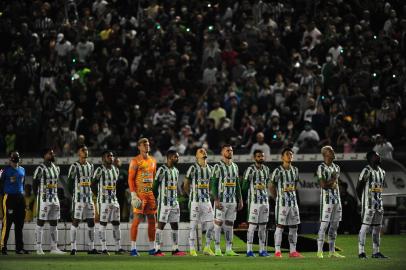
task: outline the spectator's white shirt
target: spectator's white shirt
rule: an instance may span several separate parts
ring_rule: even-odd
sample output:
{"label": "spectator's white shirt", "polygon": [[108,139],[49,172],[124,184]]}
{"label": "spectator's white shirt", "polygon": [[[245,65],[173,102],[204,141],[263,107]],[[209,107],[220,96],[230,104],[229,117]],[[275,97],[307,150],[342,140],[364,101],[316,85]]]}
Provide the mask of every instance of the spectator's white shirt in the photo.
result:
{"label": "spectator's white shirt", "polygon": [[79,61],[80,61],[84,62],[88,56],[92,55],[91,54],[94,50],[94,43],[90,41],[86,41],[85,43],[79,42],[78,43],[76,46],[76,51],[78,55]]}
{"label": "spectator's white shirt", "polygon": [[208,85],[212,85],[216,84],[217,80],[216,79],[217,69],[216,67],[212,68],[208,68],[208,67],[204,69],[203,74],[203,78],[202,80],[203,84]]}
{"label": "spectator's white shirt", "polygon": [[93,3],[92,8],[93,13],[95,13],[97,17],[99,17],[106,11],[106,7],[108,4],[108,2],[104,0],[98,0]]}
{"label": "spectator's white shirt", "polygon": [[320,38],[322,34],[318,28],[316,26],[314,29],[309,32],[308,30],[305,31],[303,35],[302,42],[302,46],[305,42],[305,39],[307,36],[311,36],[312,38],[312,42],[310,46],[310,49],[313,49],[316,45],[320,43]]}
{"label": "spectator's white shirt", "polygon": [[392,153],[394,149],[391,143],[390,142],[386,142],[382,144],[378,144],[374,146],[373,151],[377,152],[381,157],[382,158],[389,159],[393,159],[393,157]]}
{"label": "spectator's white shirt", "polygon": [[170,110],[169,112],[162,112],[164,113],[159,112],[159,111],[154,114],[153,119],[153,125],[156,126],[160,126],[167,125],[168,127],[172,127],[175,125],[176,119],[176,114],[174,111]]}
{"label": "spectator's white shirt", "polygon": [[181,143],[179,143],[179,144],[171,146],[169,149],[169,150],[173,150],[177,152],[181,155],[183,155],[184,154],[186,150],[186,146]]}
{"label": "spectator's white shirt", "polygon": [[314,114],[315,115],[317,113],[317,109],[308,109],[304,112],[304,116],[303,120],[306,121],[312,122],[312,118]]}
{"label": "spectator's white shirt", "polygon": [[332,58],[334,62],[337,62],[338,57],[341,53],[342,48],[339,44],[336,49],[334,46],[329,49],[328,52],[329,53],[332,55]]}
{"label": "spectator's white shirt", "polygon": [[317,143],[320,139],[318,133],[314,130],[312,129],[308,131],[304,130],[301,132],[297,140],[299,142],[301,142],[305,140],[310,140],[317,141]]}
{"label": "spectator's white shirt", "polygon": [[63,57],[67,55],[68,53],[74,49],[73,45],[67,40],[63,43],[57,42],[55,46],[55,51],[57,52],[58,56]]}
{"label": "spectator's white shirt", "polygon": [[260,143],[255,143],[251,146],[250,155],[253,155],[254,151],[257,150],[261,150],[265,154],[265,158],[268,159],[270,158],[270,149],[269,145],[264,142],[265,143],[259,144]]}

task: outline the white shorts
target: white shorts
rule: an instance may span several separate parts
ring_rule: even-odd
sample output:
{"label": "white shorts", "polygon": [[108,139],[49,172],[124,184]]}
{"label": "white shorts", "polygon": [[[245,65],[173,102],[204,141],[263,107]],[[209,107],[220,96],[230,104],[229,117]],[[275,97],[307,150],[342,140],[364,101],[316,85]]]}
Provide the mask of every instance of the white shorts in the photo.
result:
{"label": "white shorts", "polygon": [[180,219],[180,210],[179,205],[173,206],[167,206],[161,205],[163,206],[158,207],[158,222],[167,223],[179,223]]}
{"label": "white shorts", "polygon": [[194,221],[205,222],[213,221],[214,217],[213,209],[211,203],[209,202],[191,202],[190,209],[190,221]]}
{"label": "white shorts", "polygon": [[118,203],[99,203],[98,206],[99,216],[100,222],[105,222],[120,221],[120,207]]}
{"label": "white shorts", "polygon": [[251,223],[258,224],[263,223],[267,223],[269,219],[269,205],[267,204],[250,204],[249,208],[248,217],[248,222]]}
{"label": "white shorts", "polygon": [[362,212],[362,223],[368,225],[380,225],[382,224],[384,211],[383,210],[367,209],[363,209]]}
{"label": "white shorts", "polygon": [[221,203],[223,209],[221,210],[215,208],[215,218],[216,220],[225,221],[230,221],[234,222],[236,218],[237,214],[237,204],[235,203]]}
{"label": "white shorts", "polygon": [[342,209],[341,204],[323,204],[321,208],[322,208],[320,214],[320,221],[325,222],[340,222],[342,219]]}
{"label": "white shorts", "polygon": [[291,226],[300,224],[300,219],[299,210],[297,206],[289,207],[286,206],[284,207],[276,205],[275,213],[276,217],[276,224],[288,226]]}
{"label": "white shorts", "polygon": [[95,207],[93,203],[83,202],[74,202],[73,208],[74,207],[73,211],[73,215],[74,219],[82,220],[93,219],[95,218]]}
{"label": "white shorts", "polygon": [[60,206],[59,201],[57,202],[40,202],[38,215],[38,219],[46,221],[55,220],[59,220],[60,218]]}

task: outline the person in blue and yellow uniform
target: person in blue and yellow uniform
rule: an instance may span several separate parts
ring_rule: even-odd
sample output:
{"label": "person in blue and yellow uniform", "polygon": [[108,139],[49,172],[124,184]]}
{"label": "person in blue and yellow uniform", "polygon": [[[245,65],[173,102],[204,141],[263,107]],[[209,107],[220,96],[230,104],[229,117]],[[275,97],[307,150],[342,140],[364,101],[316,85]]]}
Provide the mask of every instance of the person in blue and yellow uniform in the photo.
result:
{"label": "person in blue and yellow uniform", "polygon": [[7,241],[12,223],[14,223],[15,232],[16,252],[18,254],[28,254],[28,251],[24,250],[23,235],[23,230],[25,214],[24,186],[25,174],[25,169],[19,165],[20,159],[20,155],[16,150],[9,153],[9,165],[4,168],[0,173],[0,194],[3,195],[2,206],[4,215],[2,224],[1,235],[1,251],[3,255],[7,255]]}

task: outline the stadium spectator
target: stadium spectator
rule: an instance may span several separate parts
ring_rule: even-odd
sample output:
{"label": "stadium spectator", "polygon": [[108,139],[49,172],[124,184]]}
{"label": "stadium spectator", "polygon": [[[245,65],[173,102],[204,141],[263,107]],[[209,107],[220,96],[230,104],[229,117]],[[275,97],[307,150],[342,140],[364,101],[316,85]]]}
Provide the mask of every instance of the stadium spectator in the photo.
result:
{"label": "stadium spectator", "polygon": [[[404,89],[406,65],[404,58],[406,25],[404,6],[398,1],[371,1],[361,6],[357,2],[317,1],[304,6],[301,2],[277,1],[271,5],[266,1],[237,1],[231,6],[222,2],[209,7],[195,0],[182,4],[144,1],[138,5],[123,1],[85,1],[79,5],[72,4],[66,14],[64,1],[51,0],[43,3],[30,2],[19,5],[9,1],[2,3],[0,58],[1,117],[0,134],[9,139],[15,136],[14,143],[22,151],[34,154],[42,148],[43,144],[28,143],[26,132],[20,131],[33,123],[14,123],[22,115],[35,119],[37,129],[33,137],[46,138],[49,131],[49,120],[54,119],[58,128],[67,118],[77,136],[84,135],[89,143],[94,137],[90,131],[91,124],[107,122],[112,132],[110,143],[124,154],[132,154],[131,137],[136,138],[143,134],[160,143],[160,150],[164,152],[171,146],[157,129],[162,129],[165,135],[170,127],[177,131],[186,124],[191,125],[193,136],[202,145],[206,140],[212,151],[218,147],[213,130],[207,128],[208,118],[212,117],[218,132],[223,117],[231,118],[231,126],[239,132],[243,116],[250,116],[255,133],[264,132],[266,143],[279,145],[294,142],[305,121],[311,121],[321,140],[330,144],[339,151],[368,151],[374,146],[370,139],[376,133],[383,134],[397,150],[402,146],[401,131],[405,102]],[[271,117],[278,112],[280,128],[275,132],[276,141],[271,140],[273,127]],[[161,125],[152,125],[154,115],[166,118]],[[250,149],[237,144],[234,150],[248,153]],[[158,104],[167,104],[167,117]],[[292,121],[295,130],[286,130],[288,121]],[[341,114],[344,120],[336,125],[337,116]],[[257,105],[257,113],[252,113],[253,105]],[[14,122],[13,131],[7,125]]]}
{"label": "stadium spectator", "polygon": [[394,148],[391,143],[384,138],[381,134],[377,134],[375,137],[375,145],[372,150],[376,152],[382,157],[380,158],[393,159],[393,157],[392,153],[394,149]]}
{"label": "stadium spectator", "polygon": [[256,143],[252,144],[250,152],[250,153],[252,156],[255,150],[260,150],[265,154],[265,158],[269,160],[271,152],[270,150],[271,150],[268,144],[266,142],[265,144],[264,137],[265,139],[264,133],[260,132],[259,131],[256,135]]}

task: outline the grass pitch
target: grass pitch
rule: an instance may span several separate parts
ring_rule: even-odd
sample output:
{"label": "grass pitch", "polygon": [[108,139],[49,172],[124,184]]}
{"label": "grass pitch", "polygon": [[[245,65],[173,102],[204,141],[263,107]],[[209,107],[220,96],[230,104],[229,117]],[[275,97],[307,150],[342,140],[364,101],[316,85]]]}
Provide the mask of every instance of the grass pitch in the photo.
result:
{"label": "grass pitch", "polygon": [[[144,253],[139,257],[131,257],[127,255],[112,255],[108,256],[96,255],[88,255],[84,253],[80,253],[76,256],[64,255],[55,256],[49,255],[39,257],[34,254],[30,255],[15,255],[11,250],[8,256],[0,256],[0,270],[6,270],[10,269],[17,270],[22,269],[35,270],[39,269],[50,270],[56,269],[65,270],[77,269],[79,270],[98,269],[103,270],[112,269],[116,270],[137,269],[147,269],[154,270],[163,269],[167,270],[171,269],[182,270],[213,269],[220,270],[245,269],[249,270],[254,269],[304,269],[319,270],[326,269],[330,270],[334,269],[366,269],[370,270],[377,269],[381,270],[386,269],[396,270],[405,268],[406,260],[406,235],[386,235],[382,236],[382,242],[381,251],[391,259],[386,260],[379,260],[375,259],[359,260],[357,254],[358,244],[356,235],[339,235],[337,239],[337,246],[342,249],[341,254],[345,255],[346,259],[317,259],[315,252],[309,253],[303,253],[305,259],[290,259],[285,251],[283,259],[267,258],[249,258],[245,257],[245,243],[236,237],[234,239],[234,249],[241,253],[240,257],[208,257],[201,255],[197,257],[172,257],[169,253],[164,257],[151,257]],[[367,239],[366,252],[369,257],[371,254],[371,237]],[[254,246],[255,253],[258,249]]]}

